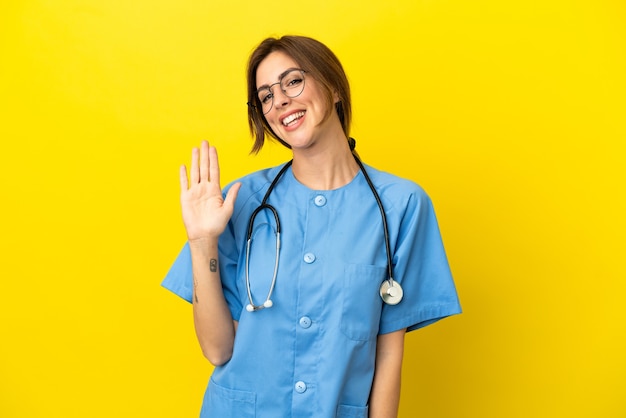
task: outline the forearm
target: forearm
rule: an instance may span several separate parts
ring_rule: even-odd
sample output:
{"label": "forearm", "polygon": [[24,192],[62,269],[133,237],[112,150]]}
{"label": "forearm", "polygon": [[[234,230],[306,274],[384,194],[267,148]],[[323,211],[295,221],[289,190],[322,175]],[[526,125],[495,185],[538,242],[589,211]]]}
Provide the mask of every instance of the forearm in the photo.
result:
{"label": "forearm", "polygon": [[222,290],[218,261],[217,238],[189,241],[193,270],[193,308],[195,331],[204,356],[214,365],[221,365],[228,361],[232,354],[235,331],[233,320]]}
{"label": "forearm", "polygon": [[401,373],[403,354],[405,329],[396,332],[379,336],[378,339],[375,370],[373,383],[369,405],[369,418],[397,418],[400,397],[401,377]]}

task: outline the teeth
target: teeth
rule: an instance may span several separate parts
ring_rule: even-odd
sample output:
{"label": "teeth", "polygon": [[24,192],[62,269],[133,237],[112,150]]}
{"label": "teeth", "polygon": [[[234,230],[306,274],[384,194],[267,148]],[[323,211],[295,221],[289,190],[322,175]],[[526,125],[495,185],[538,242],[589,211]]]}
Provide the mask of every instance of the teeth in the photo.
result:
{"label": "teeth", "polygon": [[282,123],[284,126],[288,126],[290,124],[303,116],[305,112],[301,111],[290,115],[283,119]]}

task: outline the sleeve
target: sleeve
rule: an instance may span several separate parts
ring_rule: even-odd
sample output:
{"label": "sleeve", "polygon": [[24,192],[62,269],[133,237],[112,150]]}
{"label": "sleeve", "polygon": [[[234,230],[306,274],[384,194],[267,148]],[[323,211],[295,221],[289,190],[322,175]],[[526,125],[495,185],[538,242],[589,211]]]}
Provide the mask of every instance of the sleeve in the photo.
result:
{"label": "sleeve", "polygon": [[427,194],[419,186],[417,192],[411,194],[403,212],[395,217],[396,225],[388,225],[398,231],[393,257],[394,271],[394,280],[401,284],[404,293],[403,300],[397,305],[384,305],[381,320],[379,334],[385,334],[405,328],[410,331],[426,326],[448,316],[461,313],[461,309],[455,285],[452,277],[432,203]]}
{"label": "sleeve", "polygon": [[220,237],[219,242],[219,258],[220,274],[225,298],[233,319],[238,321],[240,317],[243,307],[239,294],[237,283],[239,252],[233,223],[231,220],[228,224],[225,230]]}
{"label": "sleeve", "polygon": [[161,285],[185,300],[191,303],[192,299],[193,289],[192,291],[193,282],[191,257],[188,243],[186,243],[178,255],[163,281],[162,281]]}

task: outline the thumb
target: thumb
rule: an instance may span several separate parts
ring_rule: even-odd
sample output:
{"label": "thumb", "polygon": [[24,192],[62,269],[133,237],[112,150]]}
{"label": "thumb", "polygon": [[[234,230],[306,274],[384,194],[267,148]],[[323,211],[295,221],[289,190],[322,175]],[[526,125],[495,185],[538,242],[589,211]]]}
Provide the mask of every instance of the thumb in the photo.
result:
{"label": "thumb", "polygon": [[231,210],[234,206],[234,204],[241,186],[240,182],[233,184],[227,193],[224,201],[224,205],[228,206]]}

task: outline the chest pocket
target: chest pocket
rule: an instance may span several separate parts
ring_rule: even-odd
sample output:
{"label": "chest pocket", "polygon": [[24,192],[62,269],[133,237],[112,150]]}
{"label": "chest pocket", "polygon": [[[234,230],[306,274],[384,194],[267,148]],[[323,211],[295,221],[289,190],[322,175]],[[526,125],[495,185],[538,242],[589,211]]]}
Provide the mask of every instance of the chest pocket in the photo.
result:
{"label": "chest pocket", "polygon": [[352,406],[346,405],[339,405],[337,412],[337,418],[368,418],[368,406],[362,407]]}
{"label": "chest pocket", "polygon": [[341,289],[342,311],[340,329],[345,336],[353,340],[362,341],[367,341],[377,336],[382,308],[382,300],[379,294],[380,285],[386,277],[387,267],[369,265],[347,264],[344,269],[344,276]]}
{"label": "chest pocket", "polygon": [[256,395],[252,392],[242,391],[229,389],[218,385],[211,379],[205,394],[201,412],[201,418],[222,417],[252,418],[256,417]]}

